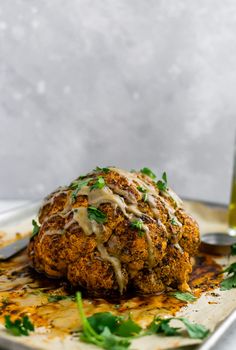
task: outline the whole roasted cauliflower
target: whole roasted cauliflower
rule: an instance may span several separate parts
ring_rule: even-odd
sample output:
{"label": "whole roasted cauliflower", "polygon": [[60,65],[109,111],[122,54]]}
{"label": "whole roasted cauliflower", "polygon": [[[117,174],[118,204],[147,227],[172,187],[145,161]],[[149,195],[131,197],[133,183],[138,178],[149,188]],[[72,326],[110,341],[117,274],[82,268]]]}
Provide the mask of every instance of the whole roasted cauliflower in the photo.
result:
{"label": "whole roasted cauliflower", "polygon": [[102,168],[97,167],[94,171],[78,178],[68,186],[59,188],[47,197],[39,210],[38,219],[40,225],[29,243],[28,254],[33,267],[39,272],[53,278],[66,278],[73,287],[86,290],[89,295],[100,297],[106,297],[125,294],[129,292],[140,294],[156,294],[170,289],[189,290],[188,279],[192,269],[190,258],[196,253],[200,242],[198,224],[185,212],[181,201],[168,185],[165,172],[160,180],[156,182],[156,177],[150,169],[144,168],[138,172],[134,171],[128,172],[114,167]]}

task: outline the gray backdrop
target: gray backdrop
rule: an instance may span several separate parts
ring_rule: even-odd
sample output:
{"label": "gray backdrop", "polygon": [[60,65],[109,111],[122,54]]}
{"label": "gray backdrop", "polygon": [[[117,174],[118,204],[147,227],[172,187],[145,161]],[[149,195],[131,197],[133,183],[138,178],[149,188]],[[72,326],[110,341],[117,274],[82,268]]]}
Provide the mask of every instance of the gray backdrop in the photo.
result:
{"label": "gray backdrop", "polygon": [[0,0],[0,198],[39,198],[59,185],[67,183],[72,179],[96,166],[115,165],[129,169],[149,166],[160,175],[166,169],[173,188],[183,196],[224,202],[228,201],[231,178],[234,133],[236,121],[236,0],[74,0]]}

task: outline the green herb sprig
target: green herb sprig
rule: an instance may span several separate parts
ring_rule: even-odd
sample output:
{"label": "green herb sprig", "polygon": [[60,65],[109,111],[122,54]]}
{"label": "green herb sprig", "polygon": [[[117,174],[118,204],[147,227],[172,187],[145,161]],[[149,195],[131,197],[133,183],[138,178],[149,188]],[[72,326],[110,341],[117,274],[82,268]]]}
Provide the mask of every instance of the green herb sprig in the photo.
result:
{"label": "green herb sprig", "polygon": [[155,174],[152,170],[147,167],[145,167],[140,170],[141,173],[146,175],[150,177],[152,180],[156,179],[156,175]]}
{"label": "green herb sprig", "polygon": [[29,320],[28,316],[24,316],[21,318],[19,318],[14,321],[11,320],[10,315],[6,315],[4,316],[5,322],[5,327],[9,333],[15,336],[23,336],[21,335],[29,336],[29,332],[34,331],[34,327],[33,323]]}
{"label": "green herb sprig", "polygon": [[107,221],[107,217],[105,213],[104,213],[100,210],[95,207],[91,206],[89,206],[88,209],[88,218],[91,220],[93,220],[97,222],[98,223],[102,224],[106,222]]}
{"label": "green herb sprig", "polygon": [[170,336],[181,335],[180,328],[178,327],[173,327],[170,325],[170,321],[173,320],[178,320],[182,322],[185,326],[188,334],[190,338],[199,339],[203,339],[209,334],[209,330],[204,326],[199,324],[192,323],[187,319],[183,317],[173,318],[167,318],[163,319],[159,317],[156,317],[149,326],[148,328],[149,334],[158,333],[162,333],[167,336]]}
{"label": "green herb sprig", "polygon": [[94,190],[95,189],[100,189],[104,188],[106,184],[105,185],[105,181],[103,177],[102,176],[98,176],[98,177],[95,183],[90,187],[90,191]]}
{"label": "green herb sprig", "polygon": [[231,248],[231,254],[232,256],[236,255],[236,243],[232,245]]}
{"label": "green herb sprig", "polygon": [[176,298],[182,301],[191,302],[195,301],[198,299],[192,294],[187,292],[183,292],[177,291],[170,294],[172,295]]}
{"label": "green herb sprig", "polygon": [[175,217],[172,217],[170,220],[171,225],[175,226],[179,226],[179,225]]}
{"label": "green herb sprig", "polygon": [[109,312],[105,312],[97,313],[87,318],[86,317],[83,309],[81,293],[79,291],[76,295],[76,299],[82,325],[82,329],[80,332],[80,339],[85,342],[94,344],[104,349],[125,350],[129,348],[132,340],[141,336],[149,335],[159,333],[168,336],[181,335],[181,329],[170,325],[170,321],[175,319],[181,321],[185,326],[189,337],[199,339],[203,339],[209,334],[209,330],[204,327],[203,325],[192,323],[187,319],[182,317],[176,318],[172,317],[172,318],[163,319],[159,317],[155,317],[149,326],[145,329],[143,329],[129,317],[128,319],[122,316],[117,316]]}
{"label": "green herb sprig", "polygon": [[72,182],[69,187],[74,191],[71,194],[72,202],[75,202],[79,191],[80,191],[82,187],[89,185],[87,184],[94,178],[89,178],[85,179],[79,179]]}
{"label": "green herb sprig", "polygon": [[38,234],[39,233],[40,227],[35,220],[32,220],[33,229],[32,232],[31,238]]}
{"label": "green herb sprig", "polygon": [[141,186],[138,186],[137,188],[142,194],[143,192],[143,196],[142,197],[145,203],[148,199],[148,195],[147,191],[149,191],[147,189]]}
{"label": "green herb sprig", "polygon": [[156,184],[158,189],[161,191],[167,191],[168,188],[167,175],[165,171],[162,175],[162,179],[158,181],[157,182]]}
{"label": "green herb sprig", "polygon": [[109,313],[103,313],[95,314],[87,319],[83,309],[81,293],[79,291],[76,295],[77,304],[82,324],[82,330],[80,334],[80,339],[85,342],[94,344],[104,349],[125,350],[129,348],[130,342],[129,338],[121,337],[114,334],[115,330],[119,329],[119,325],[122,318]]}
{"label": "green herb sprig", "polygon": [[221,273],[227,273],[227,276],[230,276],[228,277],[222,281],[220,285],[222,291],[223,290],[228,290],[234,288],[236,288],[236,263],[232,263],[229,267],[222,271]]}
{"label": "green herb sprig", "polygon": [[109,173],[110,171],[111,170],[107,167],[103,167],[103,168],[97,166],[94,170],[96,172],[100,171],[99,172]]}
{"label": "green herb sprig", "polygon": [[140,219],[136,220],[132,220],[134,221],[130,222],[130,227],[134,229],[138,230],[138,234],[141,238],[144,234],[144,232],[143,221]]}

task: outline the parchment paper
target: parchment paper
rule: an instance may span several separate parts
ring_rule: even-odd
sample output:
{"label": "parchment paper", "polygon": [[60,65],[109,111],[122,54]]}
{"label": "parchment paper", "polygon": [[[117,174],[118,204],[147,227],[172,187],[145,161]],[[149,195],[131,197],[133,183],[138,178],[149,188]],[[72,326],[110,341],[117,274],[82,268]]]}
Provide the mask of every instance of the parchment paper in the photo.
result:
{"label": "parchment paper", "polygon": [[[217,289],[213,291],[218,295],[217,297],[208,292],[204,293],[196,302],[183,308],[176,316],[182,316],[186,317],[191,321],[205,325],[212,332],[219,323],[228,316],[231,311],[236,308],[236,289],[232,289],[228,291],[221,291]],[[7,334],[3,326],[0,324],[0,345],[1,343],[1,337],[5,339],[10,339],[21,343],[26,344],[38,349],[77,350],[99,349],[92,345],[82,343],[68,335],[64,338],[51,338],[50,331],[44,328],[39,328],[28,337],[14,337]],[[226,210],[222,208],[212,207],[196,202],[185,202],[186,210],[199,222],[201,234],[209,232],[227,232],[227,214]],[[133,341],[129,349],[146,350],[157,350],[173,348],[187,345],[200,343],[201,341],[180,336],[172,337],[166,337],[154,335],[140,338]],[[219,262],[226,265],[236,261],[234,257],[226,257],[216,260]]]}

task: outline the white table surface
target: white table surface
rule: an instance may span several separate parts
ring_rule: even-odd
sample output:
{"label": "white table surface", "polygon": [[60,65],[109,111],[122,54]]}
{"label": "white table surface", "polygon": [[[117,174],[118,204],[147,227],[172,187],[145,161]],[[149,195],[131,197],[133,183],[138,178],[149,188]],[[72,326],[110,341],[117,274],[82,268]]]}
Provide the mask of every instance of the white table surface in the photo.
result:
{"label": "white table surface", "polygon": [[[236,321],[220,340],[214,348],[214,350],[236,350]],[[5,211],[27,204],[28,200],[0,200],[0,213],[4,211]],[[236,289],[235,292],[236,294]]]}

